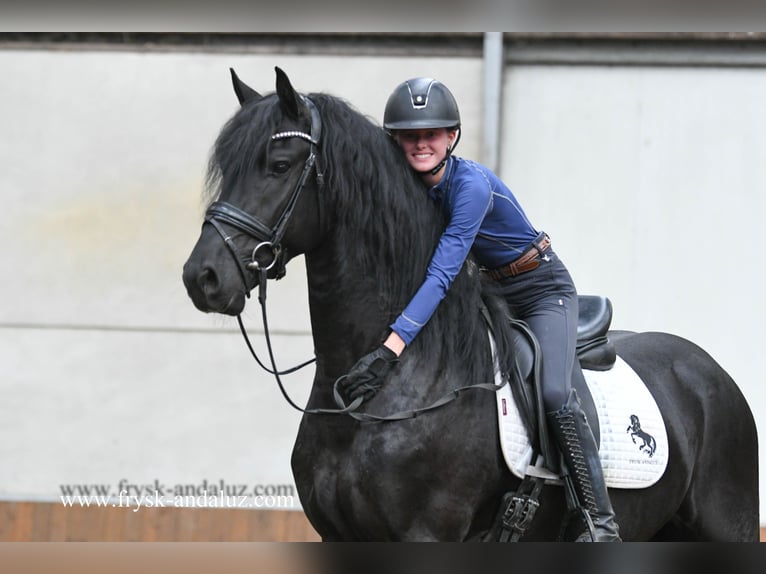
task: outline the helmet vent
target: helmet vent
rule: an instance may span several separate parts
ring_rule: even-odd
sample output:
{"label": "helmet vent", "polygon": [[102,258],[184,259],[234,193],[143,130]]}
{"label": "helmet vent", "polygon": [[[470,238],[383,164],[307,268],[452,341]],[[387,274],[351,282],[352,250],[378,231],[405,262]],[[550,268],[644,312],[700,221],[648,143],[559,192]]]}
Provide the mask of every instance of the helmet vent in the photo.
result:
{"label": "helmet vent", "polygon": [[[409,88],[413,108],[418,109],[422,109],[426,107],[428,103],[428,96],[433,83],[431,80],[426,87],[426,92],[419,91],[413,94],[412,88],[413,86],[408,83],[408,90]],[[422,90],[422,85],[418,87]]]}

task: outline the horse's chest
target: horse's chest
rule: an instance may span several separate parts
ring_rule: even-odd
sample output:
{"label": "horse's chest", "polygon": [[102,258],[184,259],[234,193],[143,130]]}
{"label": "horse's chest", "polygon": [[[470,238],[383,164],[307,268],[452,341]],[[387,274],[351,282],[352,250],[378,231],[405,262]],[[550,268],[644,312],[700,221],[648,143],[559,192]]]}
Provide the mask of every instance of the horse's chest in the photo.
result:
{"label": "horse's chest", "polygon": [[301,428],[293,454],[293,470],[297,488],[305,510],[314,523],[326,524],[352,538],[360,535],[359,530],[376,529],[381,518],[380,509],[393,503],[392,497],[402,497],[404,485],[392,486],[392,480],[397,483],[406,474],[401,467],[406,456],[395,440],[387,440],[374,434],[367,435],[357,432],[352,435],[340,434],[321,429]]}

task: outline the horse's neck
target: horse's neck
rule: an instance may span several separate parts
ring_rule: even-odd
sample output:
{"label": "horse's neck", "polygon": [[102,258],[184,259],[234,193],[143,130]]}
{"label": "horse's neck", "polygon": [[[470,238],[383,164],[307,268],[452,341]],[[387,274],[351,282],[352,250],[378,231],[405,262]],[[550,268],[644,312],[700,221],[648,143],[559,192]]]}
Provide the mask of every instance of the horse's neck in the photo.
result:
{"label": "horse's neck", "polygon": [[[429,208],[434,208],[423,189],[413,188],[406,201],[392,198],[389,204],[377,203],[375,230],[370,227],[369,217],[362,223],[357,219],[339,222],[330,232],[321,246],[306,254],[310,310],[318,373],[333,377],[341,376],[362,356],[380,345],[389,332],[389,324],[406,305],[418,286],[416,278],[423,277],[438,237],[437,232],[441,222],[437,212],[432,213],[434,220],[428,220]],[[390,234],[395,225],[380,220],[387,216],[400,227],[398,234]]]}
{"label": "horse's neck", "polygon": [[369,282],[369,278],[348,271],[346,276],[339,274],[334,254],[329,249],[319,253],[306,254],[306,262],[312,331],[318,367],[328,376],[336,377],[343,373],[360,357],[382,342],[386,332],[388,318],[375,299],[381,295],[364,289],[362,283]]}

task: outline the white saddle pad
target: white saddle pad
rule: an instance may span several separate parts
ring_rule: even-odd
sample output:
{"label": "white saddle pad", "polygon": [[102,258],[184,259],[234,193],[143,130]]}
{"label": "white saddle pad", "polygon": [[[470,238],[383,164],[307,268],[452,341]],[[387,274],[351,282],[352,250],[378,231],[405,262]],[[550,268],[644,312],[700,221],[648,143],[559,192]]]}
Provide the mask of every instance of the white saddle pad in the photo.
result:
{"label": "white saddle pad", "polygon": [[[615,366],[610,371],[594,371],[584,370],[586,381],[593,397],[598,414],[600,427],[600,456],[607,486],[617,488],[646,488],[657,482],[665,471],[668,460],[668,439],[662,416],[654,399],[633,369],[618,356]],[[506,462],[514,475],[523,478],[532,462],[532,448],[508,384],[497,391],[497,405],[500,428],[500,442]],[[549,483],[560,483],[560,479],[550,476]]]}

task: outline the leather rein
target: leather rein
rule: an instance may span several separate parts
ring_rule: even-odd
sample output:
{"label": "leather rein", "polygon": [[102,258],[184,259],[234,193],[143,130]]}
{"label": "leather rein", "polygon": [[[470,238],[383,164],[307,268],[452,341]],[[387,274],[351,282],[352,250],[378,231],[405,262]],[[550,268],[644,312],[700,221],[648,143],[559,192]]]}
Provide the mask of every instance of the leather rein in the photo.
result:
{"label": "leather rein", "polygon": [[[306,160],[300,177],[282,213],[273,228],[234,205],[224,201],[215,201],[207,208],[203,224],[211,224],[224,242],[235,261],[244,284],[246,296],[250,298],[247,276],[248,270],[259,274],[259,292],[258,299],[261,307],[264,332],[271,368],[262,362],[252,346],[240,314],[236,315],[238,324],[248,349],[260,367],[274,376],[282,395],[291,407],[305,414],[338,415],[347,415],[361,422],[388,422],[415,418],[418,414],[436,409],[456,399],[463,390],[482,389],[495,392],[507,384],[509,380],[505,376],[500,384],[479,383],[456,388],[426,407],[398,412],[385,417],[356,411],[364,400],[360,395],[347,406],[338,389],[339,384],[347,375],[342,376],[335,380],[333,387],[333,398],[339,409],[305,409],[296,404],[287,393],[280,376],[294,372],[315,362],[315,357],[285,371],[278,370],[273,352],[266,308],[267,285],[270,271],[275,268],[275,279],[284,276],[286,263],[281,243],[288,222],[312,171],[316,170],[317,185],[321,188],[324,182],[324,176],[317,164],[318,152],[317,148],[321,137],[322,126],[320,114],[314,103],[307,96],[301,96],[311,115],[310,134],[299,131],[289,131],[277,132],[270,137],[272,141],[298,137],[311,143],[311,150]],[[259,241],[253,250],[248,261],[240,255],[236,246],[224,226],[230,226]],[[265,251],[271,260],[263,266],[257,259],[257,255]]]}

